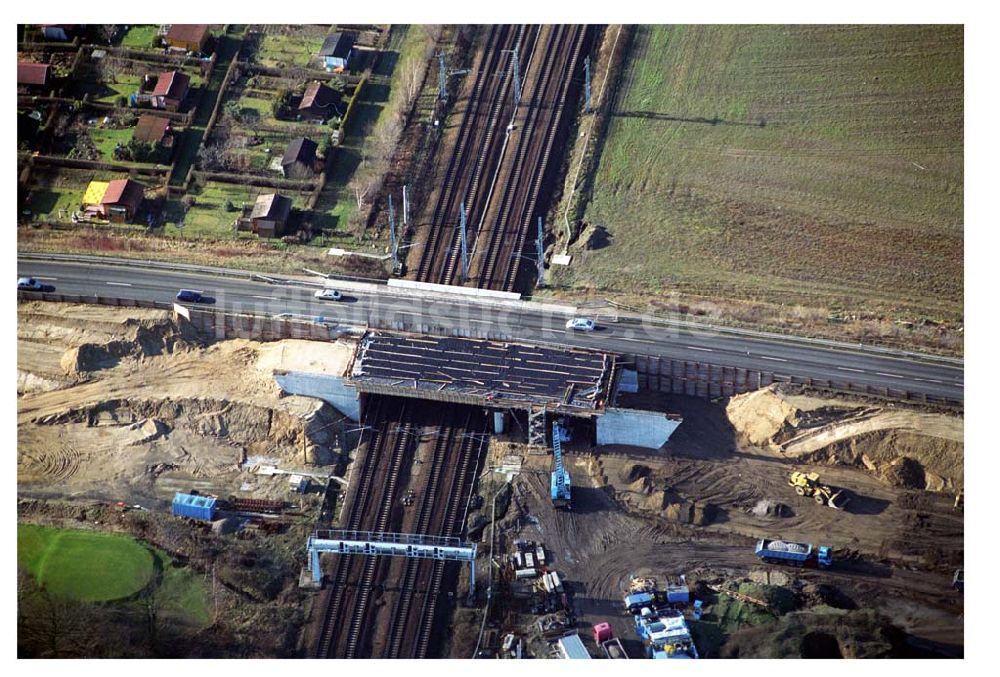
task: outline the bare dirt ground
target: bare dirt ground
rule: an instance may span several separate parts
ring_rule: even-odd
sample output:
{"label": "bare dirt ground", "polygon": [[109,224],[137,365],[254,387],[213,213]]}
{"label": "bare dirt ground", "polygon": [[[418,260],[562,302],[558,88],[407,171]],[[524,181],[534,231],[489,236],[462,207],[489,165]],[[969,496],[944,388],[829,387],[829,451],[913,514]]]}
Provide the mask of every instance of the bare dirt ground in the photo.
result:
{"label": "bare dirt ground", "polygon": [[[903,481],[891,470],[901,448],[868,440],[863,455],[883,454],[868,464],[842,450],[872,432],[872,420],[883,434],[907,430],[912,436],[905,450],[918,465],[949,462],[957,469],[949,475],[933,465],[950,487],[960,486],[962,457],[961,420],[913,411],[873,411],[868,405],[815,398],[781,396],[767,391],[733,399],[728,408],[689,398],[643,393],[645,407],[683,414],[684,422],[664,448],[656,452],[626,447],[587,448],[577,444],[568,458],[573,482],[574,512],[554,511],[547,495],[551,457],[526,454],[521,473],[512,481],[512,506],[504,516],[500,552],[516,537],[545,542],[555,568],[567,583],[582,635],[592,623],[608,620],[634,657],[642,652],[621,601],[631,575],[685,575],[691,584],[757,581],[793,589],[801,606],[796,622],[807,627],[826,628],[829,602],[815,590],[834,591],[842,609],[873,609],[882,614],[874,623],[900,629],[905,641],[868,643],[869,617],[855,615],[839,623],[855,631],[837,639],[843,655],[961,655],[963,643],[962,597],[951,588],[951,576],[963,559],[963,514],[949,493],[928,491],[920,476]],[[776,537],[832,546],[841,564],[835,570],[819,572],[762,566],[753,553],[757,538]],[[746,646],[764,647],[760,636],[729,638],[748,623],[723,619],[717,623],[697,624],[696,635],[707,655],[755,655]],[[837,511],[795,494],[785,480],[792,469],[820,472],[823,482],[848,490],[851,500],[845,511]],[[711,591],[696,587],[707,604],[706,620],[721,606]],[[828,444],[811,443],[810,453],[796,453],[814,428]],[[482,490],[488,511],[490,494],[500,486],[487,480]],[[768,427],[758,446],[747,442],[747,434],[760,433]],[[470,655],[471,650],[456,643],[453,655]],[[834,421],[845,419],[834,436],[828,434]],[[497,455],[517,453],[517,446],[505,446]]]}
{"label": "bare dirt ground", "polygon": [[[169,501],[175,491],[198,490],[223,496],[273,497],[288,494],[287,476],[263,476],[254,471],[264,465],[323,474],[314,464],[330,464],[339,454],[342,415],[317,399],[283,395],[271,375],[274,369],[308,368],[317,358],[296,341],[262,344],[238,340],[203,345],[190,329],[179,327],[167,312],[56,304],[29,303],[18,307],[18,490],[21,495],[39,497],[73,497],[145,504]],[[330,344],[331,356],[343,358],[347,348]]]}

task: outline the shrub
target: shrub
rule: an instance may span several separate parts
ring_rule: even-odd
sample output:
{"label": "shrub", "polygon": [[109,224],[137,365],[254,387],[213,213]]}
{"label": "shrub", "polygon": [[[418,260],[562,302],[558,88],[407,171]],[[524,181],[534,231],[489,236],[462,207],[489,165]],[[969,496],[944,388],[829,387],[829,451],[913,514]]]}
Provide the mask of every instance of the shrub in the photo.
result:
{"label": "shrub", "polygon": [[235,211],[235,207],[232,201],[228,199],[227,199],[224,204],[224,209],[228,212],[230,212]]}
{"label": "shrub", "polygon": [[275,99],[272,103],[272,113],[276,119],[283,116],[287,113],[293,92],[287,89],[281,89],[278,93]]}
{"label": "shrub", "polygon": [[128,104],[127,98],[123,95],[116,98],[116,106],[121,107],[127,107],[127,102]]}

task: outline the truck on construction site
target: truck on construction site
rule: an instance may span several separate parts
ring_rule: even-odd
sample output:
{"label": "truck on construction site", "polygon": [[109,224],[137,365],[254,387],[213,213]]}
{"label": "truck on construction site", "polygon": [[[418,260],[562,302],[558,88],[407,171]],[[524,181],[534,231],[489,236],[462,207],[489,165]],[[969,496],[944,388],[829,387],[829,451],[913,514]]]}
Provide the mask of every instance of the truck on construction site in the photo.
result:
{"label": "truck on construction site", "polygon": [[690,593],[684,576],[669,581],[662,590],[653,578],[633,577],[629,583],[629,593],[625,598],[625,608],[633,617],[635,630],[644,647],[647,658],[699,658],[681,607],[690,603]]}
{"label": "truck on construction site", "polygon": [[808,543],[800,543],[777,539],[761,539],[757,545],[755,553],[764,563],[783,564],[799,567],[806,567],[829,568],[833,563],[831,549],[827,546],[820,546],[816,547]]}
{"label": "truck on construction site", "polygon": [[699,658],[698,653],[682,612],[675,609],[664,609],[656,610],[646,605],[634,619],[636,632],[643,645],[646,657],[656,659],[685,658]]}
{"label": "truck on construction site", "polygon": [[618,638],[614,637],[610,624],[606,622],[602,622],[593,626],[594,639],[595,643],[600,649],[604,657],[611,659],[627,659],[629,658]]}

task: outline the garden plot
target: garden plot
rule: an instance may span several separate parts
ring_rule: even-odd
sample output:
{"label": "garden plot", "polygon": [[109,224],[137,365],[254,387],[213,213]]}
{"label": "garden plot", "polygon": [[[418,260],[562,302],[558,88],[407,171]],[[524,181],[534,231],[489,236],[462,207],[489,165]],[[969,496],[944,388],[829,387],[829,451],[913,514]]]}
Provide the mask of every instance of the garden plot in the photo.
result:
{"label": "garden plot", "polygon": [[[270,188],[224,182],[208,181],[203,184],[193,185],[188,194],[191,203],[182,219],[178,220],[180,206],[175,203],[169,203],[164,234],[189,238],[232,239],[238,237],[256,237],[245,233],[237,233],[235,222],[243,206],[251,207],[259,194],[277,192]],[[281,188],[281,194],[292,199],[293,209],[303,209],[308,194]],[[177,227],[179,220],[184,224],[181,228]]]}
{"label": "garden plot", "polygon": [[179,57],[168,62],[164,62],[155,58],[146,59],[118,54],[109,53],[101,59],[94,59],[93,55],[85,56],[74,77],[70,95],[81,99],[85,96],[92,101],[117,105],[121,107],[127,106],[130,95],[140,90],[145,75],[157,75],[165,71],[176,70],[184,73],[191,78],[190,90],[186,98],[187,104],[184,108],[190,106],[204,82],[202,69],[195,65],[185,63],[186,59]]}
{"label": "garden plot", "polygon": [[[135,109],[115,109],[109,111],[85,108],[78,111],[61,110],[57,116],[45,154],[86,160],[132,164],[169,164],[171,152],[163,148],[155,149],[148,155],[141,155],[143,162],[136,161],[129,155],[115,154],[116,147],[129,145],[133,138],[140,113]],[[173,132],[179,132],[175,125]]]}
{"label": "garden plot", "polygon": [[332,30],[331,26],[297,25],[268,25],[259,45],[256,56],[257,62],[264,66],[281,68],[292,67],[310,67],[323,68],[318,53],[326,37]]}

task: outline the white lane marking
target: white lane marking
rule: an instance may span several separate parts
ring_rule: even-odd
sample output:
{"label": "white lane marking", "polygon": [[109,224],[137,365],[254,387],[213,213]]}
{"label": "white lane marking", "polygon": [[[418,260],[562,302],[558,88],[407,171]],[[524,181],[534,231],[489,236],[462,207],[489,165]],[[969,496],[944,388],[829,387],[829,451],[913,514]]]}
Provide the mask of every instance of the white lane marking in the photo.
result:
{"label": "white lane marking", "polygon": [[484,324],[493,324],[493,322],[489,320],[482,320],[478,319],[468,318],[467,320],[468,322]]}
{"label": "white lane marking", "polygon": [[900,378],[900,379],[904,378],[903,376],[895,374],[880,372],[876,372],[876,375],[888,377]]}
{"label": "white lane marking", "polygon": [[253,295],[252,295],[250,296],[253,298],[264,300],[278,300],[274,297]]}
{"label": "white lane marking", "polygon": [[914,380],[922,382],[936,383],[939,384],[945,384],[946,382],[940,380],[934,379],[933,379],[914,378]]}
{"label": "white lane marking", "polygon": [[838,370],[855,372],[858,373],[865,373],[864,370],[852,368],[845,367],[841,367],[837,367]]}
{"label": "white lane marking", "polygon": [[788,360],[783,358],[779,358],[766,356],[760,356],[759,355],[760,359],[779,362],[788,362]]}
{"label": "white lane marking", "polygon": [[648,343],[655,344],[655,342],[648,339],[639,338],[621,337],[612,337],[618,340],[644,343]]}
{"label": "white lane marking", "polygon": [[114,286],[131,287],[132,285],[131,283],[113,282],[109,282],[111,281],[105,283],[108,285]]}
{"label": "white lane marking", "polygon": [[714,352],[714,350],[712,349],[704,348],[702,347],[686,346],[687,349],[702,351],[707,352]]}
{"label": "white lane marking", "polygon": [[34,276],[34,279],[41,280],[57,280],[60,278],[48,276]]}

